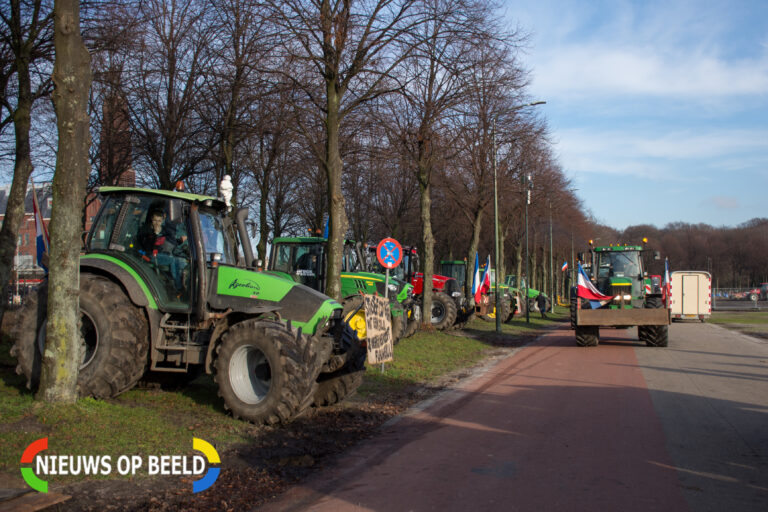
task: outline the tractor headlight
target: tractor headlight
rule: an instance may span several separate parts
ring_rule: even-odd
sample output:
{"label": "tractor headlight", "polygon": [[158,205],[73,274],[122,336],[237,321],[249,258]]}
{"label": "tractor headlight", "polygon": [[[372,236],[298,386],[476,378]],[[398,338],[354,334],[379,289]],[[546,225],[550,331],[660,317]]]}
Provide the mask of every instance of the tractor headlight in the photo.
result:
{"label": "tractor headlight", "polygon": [[398,290],[398,286],[399,285],[390,283],[389,285],[388,283],[388,290],[393,292],[397,292]]}

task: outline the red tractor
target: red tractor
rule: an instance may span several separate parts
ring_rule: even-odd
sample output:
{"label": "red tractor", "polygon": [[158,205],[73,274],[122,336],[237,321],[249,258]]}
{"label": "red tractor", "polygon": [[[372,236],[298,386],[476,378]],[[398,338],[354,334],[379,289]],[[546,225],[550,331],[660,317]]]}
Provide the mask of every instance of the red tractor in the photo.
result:
{"label": "red tractor", "polygon": [[[431,324],[438,330],[445,330],[453,327],[462,328],[471,317],[467,301],[457,280],[452,277],[437,274],[433,276],[431,319]],[[416,247],[403,246],[403,259],[400,265],[390,271],[392,275],[413,285],[413,297],[422,306],[423,290],[423,273],[417,271],[419,267],[419,257]],[[370,265],[378,265],[374,252],[369,253],[373,256],[369,260]],[[419,311],[424,311],[421,306]]]}

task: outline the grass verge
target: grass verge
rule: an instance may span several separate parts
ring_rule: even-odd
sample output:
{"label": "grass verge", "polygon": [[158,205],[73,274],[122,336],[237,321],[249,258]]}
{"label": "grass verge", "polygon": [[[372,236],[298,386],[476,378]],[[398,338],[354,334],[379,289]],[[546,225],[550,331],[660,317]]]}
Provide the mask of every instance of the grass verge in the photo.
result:
{"label": "grass verge", "polygon": [[[200,377],[178,392],[156,389],[135,389],[109,400],[82,399],[72,405],[51,405],[35,401],[33,395],[25,386],[25,378],[14,373],[15,361],[10,355],[10,340],[3,338],[0,342],[0,486],[3,482],[23,485],[19,471],[21,454],[30,443],[42,437],[49,437],[49,455],[110,455],[114,463],[120,455],[192,454],[191,437],[198,437],[211,442],[221,451],[240,445],[258,442],[259,437],[275,430],[236,420],[225,413],[214,383],[209,376]],[[440,377],[474,365],[501,347],[517,346],[549,325],[565,317],[568,313],[556,313],[553,319],[544,320],[533,314],[528,325],[522,317],[502,326],[502,334],[495,333],[495,323],[474,319],[464,330],[451,332],[422,331],[400,342],[394,349],[395,360],[380,367],[370,367],[355,400],[367,402],[367,407],[376,409],[377,405],[399,400],[404,407],[419,397],[417,390],[439,386]],[[51,484],[68,484],[86,477],[50,476]],[[403,407],[390,409],[396,414]],[[117,477],[116,471],[109,478]]]}
{"label": "grass verge", "polygon": [[729,329],[738,331],[751,336],[768,339],[768,312],[760,311],[714,311],[708,321],[709,323],[717,324]]}

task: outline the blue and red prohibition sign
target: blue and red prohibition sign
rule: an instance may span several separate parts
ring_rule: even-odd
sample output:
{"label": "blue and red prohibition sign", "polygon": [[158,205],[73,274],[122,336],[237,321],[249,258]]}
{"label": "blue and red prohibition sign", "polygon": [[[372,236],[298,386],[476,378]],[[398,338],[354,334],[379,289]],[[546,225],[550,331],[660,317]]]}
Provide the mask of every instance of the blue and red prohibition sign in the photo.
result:
{"label": "blue and red prohibition sign", "polygon": [[403,251],[399,242],[392,238],[385,238],[378,244],[376,252],[378,261],[384,268],[389,269],[397,267],[403,259]]}

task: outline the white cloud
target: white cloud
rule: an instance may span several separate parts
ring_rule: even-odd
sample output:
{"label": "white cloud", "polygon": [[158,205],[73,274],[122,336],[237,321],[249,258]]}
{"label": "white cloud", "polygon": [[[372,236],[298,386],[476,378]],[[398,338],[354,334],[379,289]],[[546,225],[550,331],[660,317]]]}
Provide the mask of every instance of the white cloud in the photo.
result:
{"label": "white cloud", "polygon": [[620,48],[607,44],[573,46],[538,56],[535,66],[533,88],[537,93],[545,96],[587,96],[609,97],[633,95],[710,99],[716,97],[743,95],[762,95],[768,91],[768,57],[727,61],[711,55],[685,53],[680,55],[667,53],[656,48]]}
{"label": "white cloud", "polygon": [[755,168],[756,164],[768,165],[766,146],[768,130],[714,130],[704,133],[676,132],[649,134],[638,131],[607,131],[580,129],[558,131],[557,151],[567,170],[589,173],[614,174],[641,176],[646,178],[671,181],[706,180],[703,171],[712,169],[731,170]]}

